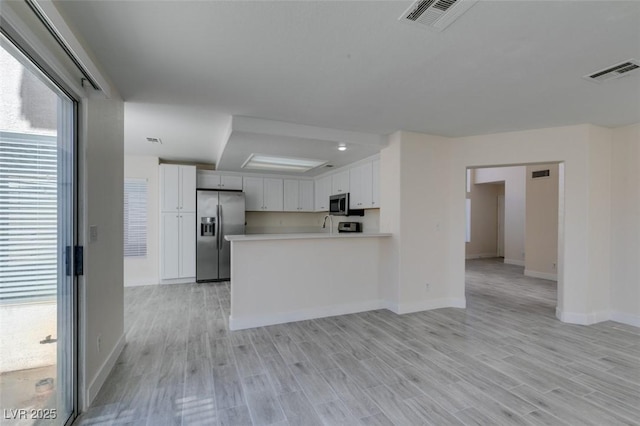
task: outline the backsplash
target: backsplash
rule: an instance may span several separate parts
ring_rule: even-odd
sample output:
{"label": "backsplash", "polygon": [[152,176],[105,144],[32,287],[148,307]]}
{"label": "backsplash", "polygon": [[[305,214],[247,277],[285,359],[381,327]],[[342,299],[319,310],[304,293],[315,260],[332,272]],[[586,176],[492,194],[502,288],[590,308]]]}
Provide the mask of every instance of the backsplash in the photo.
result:
{"label": "backsplash", "polygon": [[[328,229],[323,229],[322,224],[327,212],[310,212],[306,213],[290,212],[245,212],[246,228],[245,232],[248,234],[273,234],[296,233],[309,233],[328,232]],[[334,232],[337,232],[338,223],[345,221],[354,221],[363,223],[363,232],[379,232],[379,209],[367,209],[364,216],[355,216],[351,217],[337,216],[333,216]]]}

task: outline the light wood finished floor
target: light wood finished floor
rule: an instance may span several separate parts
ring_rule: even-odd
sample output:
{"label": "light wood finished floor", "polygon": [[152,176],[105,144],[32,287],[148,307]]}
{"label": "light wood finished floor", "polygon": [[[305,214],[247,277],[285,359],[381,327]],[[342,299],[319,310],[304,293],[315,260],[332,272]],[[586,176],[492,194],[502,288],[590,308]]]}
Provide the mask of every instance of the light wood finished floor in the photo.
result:
{"label": "light wood finished floor", "polygon": [[443,309],[400,316],[383,310],[234,332],[228,331],[229,284],[152,286],[125,289],[127,346],[92,407],[80,419],[79,424],[190,425],[423,425],[632,425],[640,422],[640,329],[612,322],[585,326],[565,325],[554,318],[556,291],[554,282],[524,277],[522,267],[504,265],[497,259],[467,261],[467,310]]}

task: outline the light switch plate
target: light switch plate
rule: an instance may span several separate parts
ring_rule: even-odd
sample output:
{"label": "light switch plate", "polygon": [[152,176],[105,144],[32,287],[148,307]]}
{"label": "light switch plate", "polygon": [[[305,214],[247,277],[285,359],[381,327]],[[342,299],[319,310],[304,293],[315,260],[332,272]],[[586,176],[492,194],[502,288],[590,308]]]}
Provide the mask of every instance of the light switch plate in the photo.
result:
{"label": "light switch plate", "polygon": [[92,243],[97,242],[98,240],[98,226],[96,225],[90,225],[90,229],[89,242]]}

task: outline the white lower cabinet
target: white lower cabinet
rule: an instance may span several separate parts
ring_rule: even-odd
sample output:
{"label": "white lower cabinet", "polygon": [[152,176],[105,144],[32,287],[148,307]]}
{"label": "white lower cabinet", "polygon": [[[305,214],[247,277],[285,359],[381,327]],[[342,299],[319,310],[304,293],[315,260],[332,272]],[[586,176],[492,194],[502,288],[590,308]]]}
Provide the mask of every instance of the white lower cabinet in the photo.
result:
{"label": "white lower cabinet", "polygon": [[195,213],[190,212],[186,213],[172,213],[161,213],[161,279],[168,279],[190,278],[195,277],[195,251],[196,247],[195,236],[196,228]]}

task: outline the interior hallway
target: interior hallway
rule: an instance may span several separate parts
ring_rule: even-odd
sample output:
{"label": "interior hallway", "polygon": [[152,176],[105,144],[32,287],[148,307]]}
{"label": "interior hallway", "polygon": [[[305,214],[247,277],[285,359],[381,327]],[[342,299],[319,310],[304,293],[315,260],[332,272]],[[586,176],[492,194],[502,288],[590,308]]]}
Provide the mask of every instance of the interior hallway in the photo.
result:
{"label": "interior hallway", "polygon": [[151,286],[125,289],[127,346],[90,410],[79,419],[78,424],[140,424],[231,425],[254,424],[303,425],[528,424],[572,424],[595,425],[636,424],[640,414],[640,329],[610,321],[587,327],[560,323],[555,317],[555,282],[522,276],[522,267],[502,264],[498,259],[467,260],[467,309],[442,309],[400,316],[383,310],[232,332],[228,331],[229,284]]}

